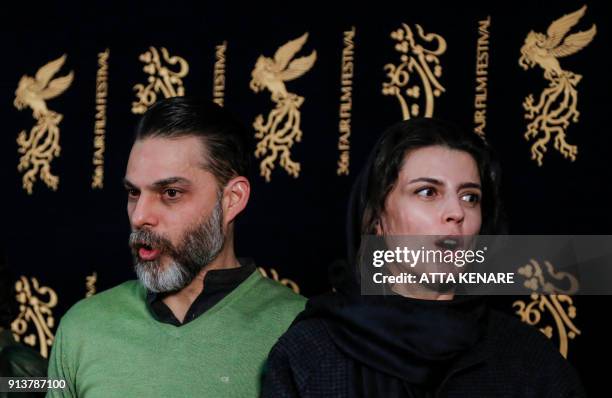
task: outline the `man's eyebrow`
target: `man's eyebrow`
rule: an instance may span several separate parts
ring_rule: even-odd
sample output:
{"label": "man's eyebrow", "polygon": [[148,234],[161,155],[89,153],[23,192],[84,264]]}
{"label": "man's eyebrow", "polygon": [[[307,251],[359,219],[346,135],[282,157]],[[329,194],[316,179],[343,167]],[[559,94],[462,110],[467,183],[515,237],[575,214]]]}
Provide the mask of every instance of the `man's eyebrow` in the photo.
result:
{"label": "man's eyebrow", "polygon": [[151,187],[158,189],[169,185],[178,184],[187,185],[191,185],[191,181],[186,178],[182,177],[170,177],[160,180],[159,180],[150,185],[152,186]]}
{"label": "man's eyebrow", "polygon": [[123,179],[123,185],[127,188],[129,188],[132,189],[137,187],[126,178]]}
{"label": "man's eyebrow", "polygon": [[[191,185],[191,181],[186,178],[182,177],[171,177],[162,179],[155,182],[149,186],[153,189],[159,189],[165,187],[169,185],[178,184],[187,185]],[[126,178],[123,179],[123,184],[126,188],[131,189],[138,189],[138,187]]]}

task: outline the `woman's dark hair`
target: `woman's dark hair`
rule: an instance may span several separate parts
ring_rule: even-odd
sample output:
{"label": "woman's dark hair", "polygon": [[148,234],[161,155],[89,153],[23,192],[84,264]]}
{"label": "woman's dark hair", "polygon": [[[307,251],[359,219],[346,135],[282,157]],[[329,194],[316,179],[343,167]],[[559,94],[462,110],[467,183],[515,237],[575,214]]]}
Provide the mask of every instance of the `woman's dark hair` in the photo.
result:
{"label": "woman's dark hair", "polygon": [[502,210],[500,196],[500,168],[491,148],[476,134],[468,133],[451,123],[433,118],[420,118],[407,120],[394,124],[385,131],[373,148],[365,172],[362,189],[361,204],[360,234],[374,234],[376,224],[384,210],[385,201],[395,184],[407,153],[416,149],[436,145],[467,152],[473,157],[478,167],[481,182],[482,196],[481,208],[482,212],[482,223],[480,234],[487,235],[503,233],[505,229],[502,220]]}
{"label": "woman's dark hair", "polygon": [[224,187],[229,180],[236,176],[248,176],[250,159],[249,133],[239,120],[223,108],[213,102],[196,97],[189,97],[173,97],[160,100],[152,105],[145,113],[136,125],[135,140],[145,139],[150,137],[175,138],[194,136],[201,139],[206,152],[203,156],[203,166],[215,176],[220,188]]}

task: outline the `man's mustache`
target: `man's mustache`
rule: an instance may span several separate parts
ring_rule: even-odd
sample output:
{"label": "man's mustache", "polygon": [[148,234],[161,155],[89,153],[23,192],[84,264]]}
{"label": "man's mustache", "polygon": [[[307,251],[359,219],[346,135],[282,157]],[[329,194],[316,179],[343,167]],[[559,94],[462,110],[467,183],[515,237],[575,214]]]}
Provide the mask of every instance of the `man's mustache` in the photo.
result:
{"label": "man's mustache", "polygon": [[161,252],[169,252],[171,253],[175,251],[174,247],[169,239],[148,229],[141,229],[139,230],[135,230],[131,232],[129,240],[129,246],[133,251],[137,251],[141,248],[145,248],[149,250],[153,249],[157,249]]}

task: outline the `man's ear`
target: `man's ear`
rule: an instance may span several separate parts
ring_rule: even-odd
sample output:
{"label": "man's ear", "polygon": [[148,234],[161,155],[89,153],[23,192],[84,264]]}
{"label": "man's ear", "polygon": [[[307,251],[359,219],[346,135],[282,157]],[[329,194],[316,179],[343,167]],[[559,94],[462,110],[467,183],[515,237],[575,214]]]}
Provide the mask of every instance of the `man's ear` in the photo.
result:
{"label": "man's ear", "polygon": [[225,186],[223,194],[223,202],[224,220],[226,225],[231,223],[235,219],[237,215],[243,211],[247,204],[250,196],[250,184],[247,178],[242,176],[237,176],[230,180]]}

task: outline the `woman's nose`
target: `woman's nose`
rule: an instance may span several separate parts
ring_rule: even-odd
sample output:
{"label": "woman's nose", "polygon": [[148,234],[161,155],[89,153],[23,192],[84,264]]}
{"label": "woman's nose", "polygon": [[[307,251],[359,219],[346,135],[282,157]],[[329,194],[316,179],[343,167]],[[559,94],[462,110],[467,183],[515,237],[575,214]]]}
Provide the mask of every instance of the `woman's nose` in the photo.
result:
{"label": "woman's nose", "polygon": [[444,223],[454,223],[461,224],[465,217],[465,212],[459,198],[449,198],[446,202],[444,208],[442,219]]}

